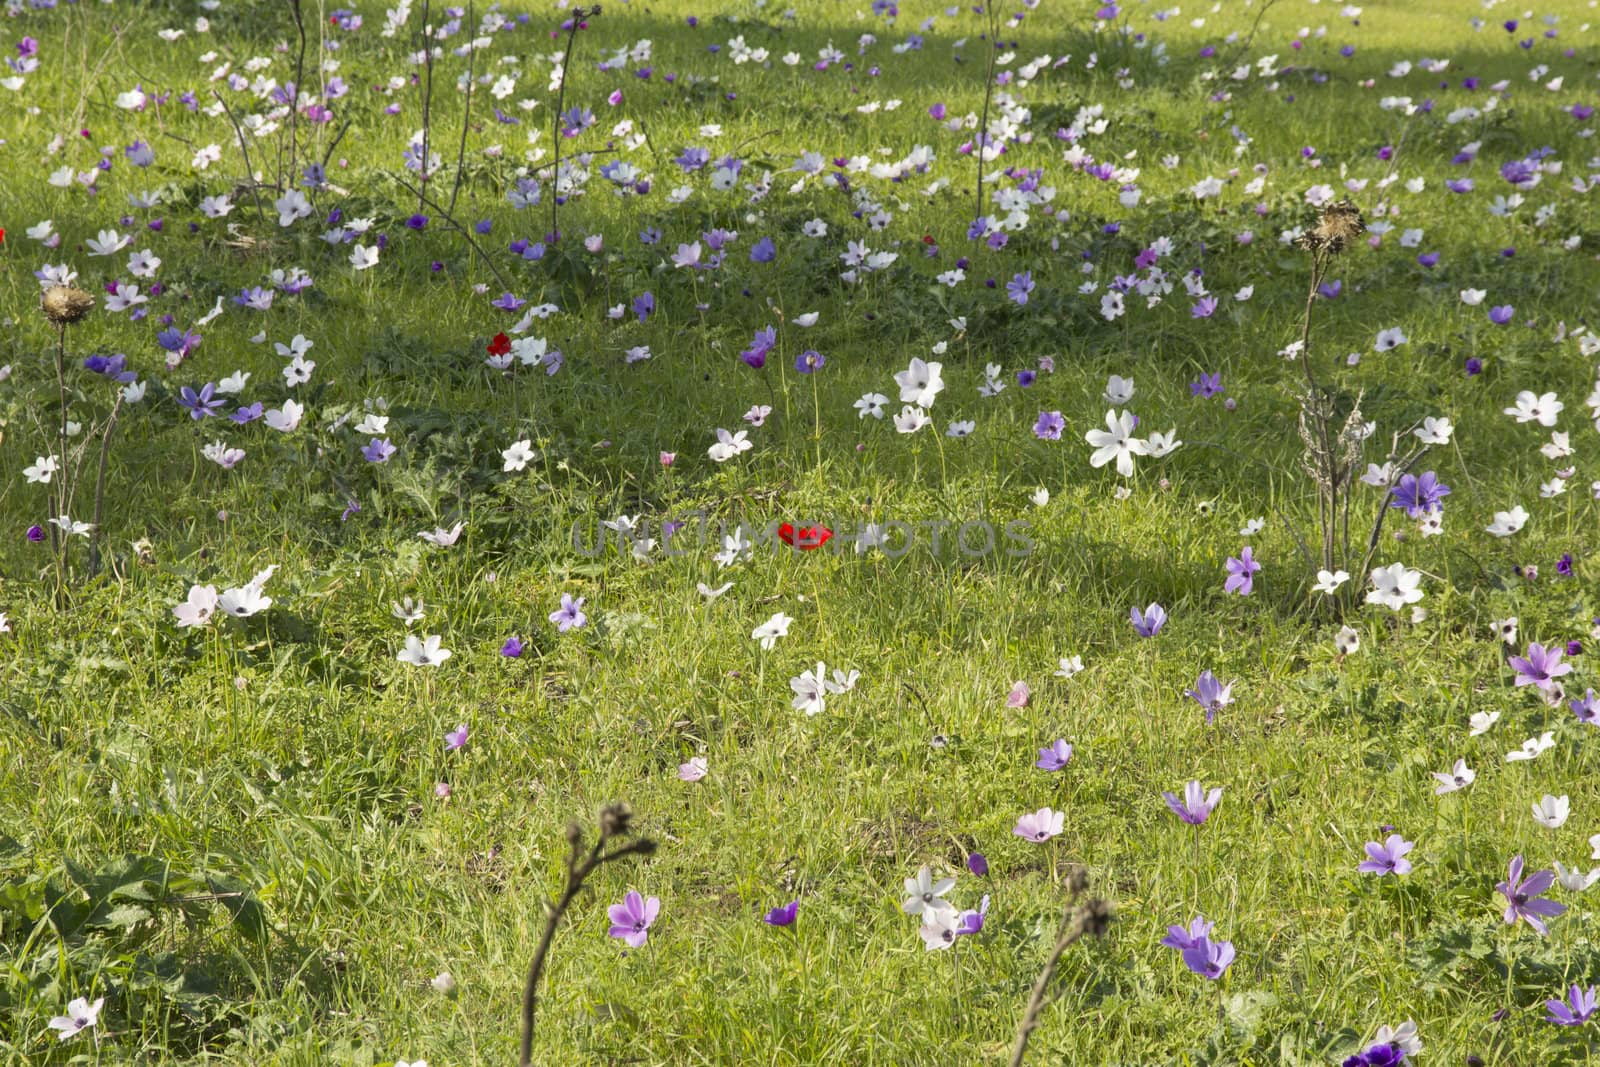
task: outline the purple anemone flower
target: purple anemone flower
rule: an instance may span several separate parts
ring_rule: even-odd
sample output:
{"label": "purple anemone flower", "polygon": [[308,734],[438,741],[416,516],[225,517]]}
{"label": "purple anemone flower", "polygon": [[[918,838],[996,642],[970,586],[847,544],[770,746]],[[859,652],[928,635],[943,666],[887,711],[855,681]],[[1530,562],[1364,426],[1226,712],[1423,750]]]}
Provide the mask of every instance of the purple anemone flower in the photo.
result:
{"label": "purple anemone flower", "polygon": [[1200,916],[1195,916],[1187,928],[1175,925],[1168,927],[1168,936],[1159,943],[1163,946],[1171,948],[1181,952],[1186,951],[1206,938],[1214,924]]}
{"label": "purple anemone flower", "polygon": [[1567,910],[1566,906],[1543,898],[1542,894],[1550,888],[1556,878],[1551,870],[1539,870],[1523,881],[1524,859],[1518,854],[1510,862],[1507,880],[1499,883],[1495,887],[1508,901],[1503,920],[1512,926],[1520,919],[1524,919],[1541,935],[1549,934],[1544,919],[1557,917]]}
{"label": "purple anemone flower", "polygon": [[1194,699],[1206,711],[1206,721],[1208,725],[1212,724],[1216,713],[1234,701],[1231,695],[1232,682],[1223,685],[1208,668],[1200,674],[1193,688],[1185,690],[1184,695]]}
{"label": "purple anemone flower", "polygon": [[1442,499],[1451,494],[1451,488],[1439,482],[1435,472],[1427,471],[1419,476],[1404,474],[1390,490],[1392,498],[1389,504],[1390,508],[1404,508],[1410,518],[1420,518],[1439,509]]}
{"label": "purple anemone flower", "polygon": [[1053,772],[1062,770],[1068,765],[1073,753],[1073,746],[1063,739],[1059,739],[1050,746],[1038,750],[1039,757],[1034,766],[1043,770]]}
{"label": "purple anemone flower", "polygon": [[1516,673],[1515,686],[1535,685],[1542,691],[1549,692],[1555,684],[1555,679],[1570,673],[1573,666],[1561,661],[1565,653],[1563,649],[1553,646],[1548,649],[1540,644],[1531,642],[1527,648],[1525,656],[1510,656],[1507,661]]}
{"label": "purple anemone flower", "polygon": [[1219,803],[1223,792],[1222,787],[1215,787],[1206,793],[1200,781],[1192,780],[1186,784],[1183,800],[1171,792],[1164,792],[1163,796],[1168,806],[1184,823],[1197,826],[1204,823]]}
{"label": "purple anemone flower", "polygon": [[1229,575],[1224,584],[1224,592],[1237,593],[1242,596],[1249,596],[1253,590],[1253,577],[1260,569],[1260,564],[1253,559],[1252,547],[1246,545],[1238,558],[1229,557],[1225,565]]}
{"label": "purple anemone flower", "polygon": [[1231,942],[1223,941],[1213,941],[1207,936],[1199,939],[1182,952],[1183,963],[1194,973],[1209,980],[1219,980],[1235,959],[1235,950]]}
{"label": "purple anemone flower", "polygon": [[1167,621],[1168,615],[1159,603],[1150,603],[1142,613],[1137,606],[1130,609],[1130,619],[1136,631],[1141,637],[1150,638],[1157,636]]}
{"label": "purple anemone flower", "polygon": [[1404,856],[1415,848],[1415,844],[1404,840],[1399,834],[1390,834],[1383,843],[1369,842],[1365,844],[1364,848],[1368,858],[1358,866],[1358,870],[1364,873],[1372,873],[1380,875],[1391,874],[1402,876],[1411,872],[1413,866]]}
{"label": "purple anemone flower", "polygon": [[660,903],[657,897],[644,898],[636,891],[629,891],[622,903],[608,907],[608,915],[612,924],[607,932],[609,936],[623,940],[630,948],[641,948],[646,942],[649,929],[659,914]]}
{"label": "purple anemone flower", "polygon": [[763,917],[763,922],[773,927],[788,927],[795,922],[799,905],[799,900],[794,900],[784,905],[772,908]]}
{"label": "purple anemone flower", "polygon": [[569,593],[562,593],[558,609],[549,615],[549,620],[557,625],[558,631],[563,633],[585,626],[588,620],[582,609],[586,598],[581,597],[574,599]]}
{"label": "purple anemone flower", "polygon": [[1597,990],[1595,986],[1591,986],[1586,990],[1574,983],[1570,988],[1567,1000],[1554,999],[1546,1001],[1547,1015],[1546,1020],[1557,1025],[1568,1026],[1582,1025],[1597,1012]]}
{"label": "purple anemone flower", "polygon": [[1406,1061],[1406,1053],[1400,1045],[1389,1041],[1371,1046],[1363,1052],[1350,1057],[1343,1061],[1343,1067],[1397,1067]]}

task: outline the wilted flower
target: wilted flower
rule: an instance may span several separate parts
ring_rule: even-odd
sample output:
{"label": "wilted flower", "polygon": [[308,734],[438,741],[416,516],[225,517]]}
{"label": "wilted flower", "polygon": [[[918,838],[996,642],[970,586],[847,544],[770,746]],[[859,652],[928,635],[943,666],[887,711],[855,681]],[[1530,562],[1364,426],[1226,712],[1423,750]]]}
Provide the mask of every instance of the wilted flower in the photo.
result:
{"label": "wilted flower", "polygon": [[55,285],[45,290],[41,299],[41,306],[44,314],[52,322],[60,326],[70,325],[83,319],[94,306],[94,298],[89,292],[67,285]]}
{"label": "wilted flower", "polygon": [[1296,239],[1296,244],[1303,249],[1314,252],[1325,251],[1335,254],[1343,251],[1367,229],[1360,210],[1350,200],[1340,200],[1324,207],[1316,225]]}

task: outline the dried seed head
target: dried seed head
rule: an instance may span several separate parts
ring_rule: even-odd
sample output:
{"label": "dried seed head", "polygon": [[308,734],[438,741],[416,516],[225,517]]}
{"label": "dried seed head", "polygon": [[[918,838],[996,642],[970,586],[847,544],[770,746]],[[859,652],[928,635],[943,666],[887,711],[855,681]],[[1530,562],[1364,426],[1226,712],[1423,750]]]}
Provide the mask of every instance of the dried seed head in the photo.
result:
{"label": "dried seed head", "polygon": [[42,297],[42,310],[49,320],[59,325],[67,325],[77,322],[86,316],[94,305],[94,297],[89,293],[71,286],[56,285],[45,291]]}
{"label": "dried seed head", "polygon": [[1111,904],[1103,900],[1096,899],[1090,901],[1085,907],[1082,913],[1082,926],[1086,935],[1093,937],[1101,937],[1105,935],[1114,917],[1114,910]]}
{"label": "dried seed head", "polygon": [[1336,255],[1367,230],[1360,209],[1349,200],[1341,200],[1325,207],[1315,227],[1296,240],[1299,246],[1310,251],[1325,250]]}
{"label": "dried seed head", "polygon": [[617,804],[607,806],[601,813],[599,823],[602,837],[616,837],[626,835],[629,831],[629,824],[631,817],[631,813],[625,806]]}

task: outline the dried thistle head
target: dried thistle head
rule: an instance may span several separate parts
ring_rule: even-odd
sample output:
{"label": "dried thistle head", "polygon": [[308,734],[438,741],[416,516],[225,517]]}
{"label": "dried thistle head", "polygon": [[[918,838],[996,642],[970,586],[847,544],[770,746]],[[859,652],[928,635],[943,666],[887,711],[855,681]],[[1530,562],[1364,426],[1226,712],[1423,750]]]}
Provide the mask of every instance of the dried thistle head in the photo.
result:
{"label": "dried thistle head", "polygon": [[1081,914],[1082,929],[1087,936],[1100,937],[1104,936],[1115,917],[1113,906],[1107,901],[1095,899],[1088,902]]}
{"label": "dried thistle head", "polygon": [[46,317],[55,324],[63,326],[78,322],[94,307],[95,300],[91,294],[75,287],[62,285],[56,285],[45,291],[42,296],[41,307]]}
{"label": "dried thistle head", "polygon": [[1302,248],[1311,251],[1325,250],[1333,255],[1342,252],[1358,237],[1367,230],[1359,208],[1347,199],[1343,199],[1324,208],[1314,228],[1298,238],[1296,243]]}
{"label": "dried thistle head", "polygon": [[628,835],[631,813],[625,805],[619,804],[612,804],[603,809],[600,814],[599,824],[602,837],[608,838]]}

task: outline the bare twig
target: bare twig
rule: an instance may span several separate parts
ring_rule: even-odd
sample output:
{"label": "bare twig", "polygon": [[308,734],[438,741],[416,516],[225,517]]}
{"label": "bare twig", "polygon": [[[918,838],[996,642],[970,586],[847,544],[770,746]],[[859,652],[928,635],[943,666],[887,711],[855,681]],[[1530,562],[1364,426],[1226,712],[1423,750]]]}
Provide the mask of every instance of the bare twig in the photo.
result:
{"label": "bare twig", "polygon": [[[1364,586],[1374,556],[1381,537],[1381,533],[1390,508],[1386,499],[1380,506],[1372,526],[1359,571],[1352,574],[1353,579],[1352,588],[1358,590]],[[1400,467],[1394,471],[1390,485],[1391,490],[1404,474],[1409,473],[1428,451],[1428,446],[1424,444],[1403,460]]]}
{"label": "bare twig", "polygon": [[585,851],[583,831],[577,821],[567,825],[566,836],[570,849],[566,867],[566,881],[562,894],[557,900],[547,903],[545,924],[528,972],[522,1001],[520,1067],[532,1067],[532,1048],[539,979],[555,933],[565,912],[582,888],[586,879],[600,866],[630,855],[648,856],[655,851],[656,843],[651,839],[642,837],[608,848],[616,840],[630,835],[630,813],[623,805],[610,805],[600,813],[598,839]]}
{"label": "bare twig", "polygon": [[[295,76],[293,95],[291,99],[289,161],[287,185],[292,186],[295,180],[298,151],[298,121],[300,96],[303,90],[303,79],[304,63],[307,41],[303,18],[302,0],[290,0],[293,18],[297,29],[299,45],[296,59]],[[280,185],[285,184],[280,174]]]}
{"label": "bare twig", "polygon": [[420,189],[414,188],[402,178],[396,176],[395,180],[405,188],[417,196],[421,205],[433,209],[444,222],[463,237],[498,280],[506,291],[510,291],[512,286],[493,261],[473,237],[470,231],[459,223],[444,207],[429,199]]}
{"label": "bare twig", "polygon": [[325,150],[321,163],[322,171],[325,177],[327,170],[327,165],[338,145],[342,140],[351,123],[351,119],[347,118]]}
{"label": "bare twig", "polygon": [[430,119],[432,86],[433,50],[431,40],[431,27],[429,23],[429,0],[424,0],[423,5],[421,34],[423,42],[426,83],[424,89],[423,103],[421,156],[419,166],[419,214],[422,209],[423,198],[420,189],[425,187],[429,176],[428,171],[430,144]]}
{"label": "bare twig", "polygon": [[1071,894],[1064,909],[1056,941],[1050,954],[1034,985],[1027,1007],[1019,1024],[1010,1060],[1010,1067],[1020,1067],[1024,1060],[1029,1039],[1045,1009],[1059,997],[1060,993],[1051,994],[1048,987],[1066,950],[1086,936],[1095,937],[1103,936],[1113,917],[1111,906],[1098,898],[1079,904],[1087,888],[1087,874],[1081,868],[1074,871],[1069,882]]}
{"label": "bare twig", "polygon": [[251,192],[258,214],[258,219],[264,226],[265,216],[256,187],[259,183],[254,174],[254,170],[251,164],[245,136],[227,103],[219,92],[213,88],[212,93],[221,105],[236,133],[246,168],[246,177],[250,183]]}
{"label": "bare twig", "polygon": [[985,79],[985,92],[979,130],[974,148],[977,170],[975,185],[975,207],[974,222],[984,216],[982,192],[985,161],[984,153],[988,136],[988,118],[994,83],[994,70],[998,51],[999,10],[998,5],[992,2],[985,7],[989,25],[989,32],[986,36],[988,55]]}
{"label": "bare twig", "polygon": [[[454,179],[449,204],[449,212],[454,212],[463,175],[464,159],[470,117],[474,83],[474,65],[476,49],[469,40],[468,49],[468,62],[464,111]],[[473,3],[469,0],[467,14],[469,38],[475,21]]]}
{"label": "bare twig", "polygon": [[1261,22],[1269,10],[1273,7],[1277,0],[1267,0],[1258,11],[1250,29],[1246,35],[1229,55],[1219,62],[1217,69],[1221,70],[1232,66],[1250,48]]}
{"label": "bare twig", "polygon": [[549,240],[553,243],[559,240],[558,218],[557,218],[562,115],[568,71],[577,33],[583,28],[585,19],[597,16],[601,13],[600,5],[596,4],[591,8],[575,8],[568,23],[568,35],[566,47],[563,53],[557,105],[552,124],[553,144],[553,156],[550,197],[551,211],[551,231]]}

